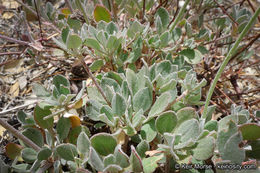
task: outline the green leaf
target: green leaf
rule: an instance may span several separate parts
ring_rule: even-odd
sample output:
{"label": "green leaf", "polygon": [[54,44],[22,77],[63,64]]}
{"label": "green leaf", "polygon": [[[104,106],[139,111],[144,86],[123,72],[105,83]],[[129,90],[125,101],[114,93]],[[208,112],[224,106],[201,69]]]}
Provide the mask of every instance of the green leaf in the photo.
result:
{"label": "green leaf", "polygon": [[78,154],[77,151],[77,147],[76,149],[75,145],[71,144],[61,144],[57,146],[56,149],[58,155],[65,160],[70,161],[74,161]]}
{"label": "green leaf", "polygon": [[176,88],[176,85],[177,83],[175,79],[170,80],[168,83],[167,83],[161,86],[160,85],[159,93],[168,92],[166,91],[172,90]]}
{"label": "green leaf", "polygon": [[178,124],[177,126],[181,125],[184,122],[188,120],[193,118],[198,119],[198,116],[194,108],[188,107],[187,107],[180,109],[177,113]]}
{"label": "green leaf", "polygon": [[164,134],[166,132],[167,132],[171,133],[177,124],[177,119],[176,114],[172,111],[168,111],[166,112],[162,112],[164,113],[160,114],[156,120],[155,124],[156,128],[159,133]]}
{"label": "green leaf", "polygon": [[67,27],[62,30],[62,34],[61,34],[63,42],[66,43],[67,41],[68,36],[69,32],[69,27]]}
{"label": "green leaf", "polygon": [[246,150],[246,156],[250,158],[253,158],[259,160],[260,158],[260,140],[255,140],[257,141],[251,141],[250,144],[252,148],[252,150]]}
{"label": "green leaf", "polygon": [[145,158],[144,158],[142,162],[143,164],[144,173],[153,173],[156,169],[158,166],[157,162],[158,164],[158,162],[163,159],[164,155],[162,154],[158,156],[156,156]]}
{"label": "green leaf", "polygon": [[137,152],[141,158],[144,158],[146,156],[145,153],[147,151],[150,149],[149,143],[147,141],[143,140],[137,145],[136,149],[137,151]]}
{"label": "green leaf", "polygon": [[182,32],[180,28],[175,28],[172,32],[172,37],[175,42],[179,40],[181,36]]}
{"label": "green leaf", "polygon": [[[98,98],[99,97],[95,97],[97,98],[96,100],[92,100],[88,101],[86,111],[87,114],[90,119],[95,121],[99,121],[98,115],[99,116],[100,114],[100,109],[102,106],[102,104],[100,102],[96,101]],[[94,91],[92,90],[87,90],[90,91]],[[91,94],[94,95],[94,93]]]}
{"label": "green leaf", "polygon": [[111,16],[110,12],[106,9],[107,8],[101,5],[96,5],[95,9],[94,10],[94,18],[96,22],[98,22],[102,20],[108,23],[109,22],[111,21]]}
{"label": "green leaf", "polygon": [[212,105],[208,107],[207,113],[207,117],[205,122],[207,122],[211,120],[212,118],[212,116],[215,110],[216,106],[214,105]]}
{"label": "green leaf", "polygon": [[95,60],[89,67],[91,71],[97,71],[104,65],[104,61],[101,59],[99,60]]}
{"label": "green leaf", "polygon": [[135,146],[131,146],[131,150],[130,161],[133,173],[134,172],[141,172],[143,171],[143,167],[141,158],[140,157],[136,151],[134,147]]}
{"label": "green leaf", "polygon": [[144,88],[140,90],[134,95],[133,102],[133,108],[135,112],[138,112],[141,108],[145,112],[149,109],[152,104],[152,94],[149,89],[149,88],[145,87],[147,88]]}
{"label": "green leaf", "polygon": [[119,92],[120,91],[120,87],[116,80],[112,79],[113,78],[103,77],[101,81],[101,87],[104,87],[105,85],[111,87],[113,87],[113,89],[115,92]]}
{"label": "green leaf", "polygon": [[119,166],[115,164],[110,164],[112,165],[108,165],[108,166],[104,168],[103,172],[108,172],[111,173],[109,172],[113,173],[117,173],[123,170],[122,169],[120,166]]}
{"label": "green leaf", "polygon": [[126,108],[126,103],[124,98],[118,93],[116,93],[113,98],[112,101],[111,106],[112,104],[112,108],[114,115],[119,116],[123,116],[125,114]]}
{"label": "green leaf", "polygon": [[118,44],[118,40],[116,36],[112,35],[110,36],[109,36],[106,47],[107,47],[107,49],[111,52],[114,50],[116,50],[118,45],[117,42]]}
{"label": "green leaf", "polygon": [[133,116],[132,120],[132,124],[134,128],[137,128],[142,125],[143,121],[147,118],[143,115],[143,110],[142,109],[140,110]]}
{"label": "green leaf", "polygon": [[22,125],[27,127],[28,126],[34,126],[35,124],[35,120],[34,122],[33,116],[30,115],[30,116],[25,113],[21,110],[17,113],[17,116],[18,120],[21,124],[22,122]]}
{"label": "green leaf", "polygon": [[196,158],[194,159],[201,160],[206,160],[212,156],[214,151],[214,147],[215,139],[213,137],[209,136],[205,138],[204,138],[201,140],[199,142],[197,146],[194,150],[194,154],[192,155]]}
{"label": "green leaf", "polygon": [[44,87],[40,84],[36,83],[34,83],[32,87],[32,90],[34,94],[38,97],[50,97],[51,95],[51,93]]}
{"label": "green leaf", "polygon": [[214,129],[217,133],[218,129],[218,122],[216,120],[212,120],[210,121],[209,121],[205,124],[204,129],[211,131],[214,131]]}
{"label": "green leaf", "polygon": [[245,151],[244,149],[239,147],[239,145],[242,141],[242,137],[241,133],[236,133],[228,139],[224,147],[224,153],[222,157],[222,159],[226,160],[230,160],[233,163],[240,164],[244,161],[245,157]]}
{"label": "green leaf", "polygon": [[118,145],[115,150],[114,155],[116,159],[116,163],[122,167],[122,168],[126,168],[130,165],[129,161],[129,157],[122,151],[121,146],[122,145]]}
{"label": "green leaf", "polygon": [[116,24],[115,23],[111,21],[112,22],[108,22],[110,23],[106,26],[106,31],[111,35],[118,32],[118,28]]}
{"label": "green leaf", "polygon": [[157,15],[155,22],[156,30],[158,34],[162,33],[163,29],[162,21],[160,17],[158,16]]}
{"label": "green leaf", "polygon": [[103,161],[102,160],[95,150],[94,148],[90,147],[89,162],[95,169],[99,171],[103,171],[104,167]]}
{"label": "green leaf", "polygon": [[160,37],[160,47],[165,47],[169,44],[168,43],[170,40],[169,41],[170,35],[168,31],[164,32]]}
{"label": "green leaf", "polygon": [[255,123],[247,123],[249,124],[244,124],[239,127],[239,132],[240,130],[243,137],[243,140],[256,140],[260,138],[260,125]]}
{"label": "green leaf", "polygon": [[69,36],[66,42],[66,44],[68,49],[75,49],[79,48],[82,44],[82,40],[81,39],[78,35],[74,34],[73,34],[69,35]]}
{"label": "green leaf", "polygon": [[142,138],[147,141],[149,142],[153,141],[153,140],[156,136],[157,134],[155,126],[155,120],[153,119],[148,122],[144,124],[143,125],[141,129],[141,132],[140,133]]}
{"label": "green leaf", "polygon": [[23,160],[28,163],[33,163],[37,158],[37,153],[34,149],[30,148],[24,148],[21,153],[22,155]]}
{"label": "green leaf", "polygon": [[71,29],[72,28],[76,34],[77,33],[78,33],[79,30],[80,32],[81,28],[81,21],[76,19],[72,19],[69,17],[67,21],[67,22]]}
{"label": "green leaf", "polygon": [[96,151],[101,155],[106,156],[113,153],[116,146],[117,146],[117,142],[115,138],[109,134],[105,133],[99,133],[91,137],[90,142],[91,140],[91,144]]}
{"label": "green leaf", "polygon": [[36,122],[41,128],[48,129],[53,127],[54,118],[53,117],[46,119],[48,120],[43,120],[43,118],[51,114],[52,113],[49,109],[45,108],[45,109],[40,108],[37,104],[34,110],[34,119]]}
{"label": "green leaf", "polygon": [[77,140],[77,148],[80,153],[86,155],[88,155],[90,148],[90,141],[88,137],[85,132],[81,132],[78,137]]}
{"label": "green leaf", "polygon": [[112,154],[108,154],[110,155],[105,156],[103,162],[105,167],[112,164],[115,164],[116,160],[115,156]]}
{"label": "green leaf", "polygon": [[196,64],[200,62],[203,56],[200,52],[201,51],[191,49],[189,48],[188,48],[184,50],[179,53],[179,54],[184,56],[184,58],[188,63],[192,64]]}
{"label": "green leaf", "polygon": [[170,21],[169,17],[169,13],[168,12],[165,8],[162,7],[158,9],[156,13],[156,16],[157,14],[160,18],[162,23],[162,25],[165,29],[168,25]]}
{"label": "green leaf", "polygon": [[155,116],[161,113],[162,112],[163,112],[170,102],[171,96],[168,92],[165,92],[159,96],[156,100],[152,107],[151,108],[150,112],[149,110],[148,118],[154,117]]}
{"label": "green leaf", "polygon": [[105,114],[110,121],[113,122],[114,120],[113,116],[113,112],[111,108],[109,106],[105,105],[100,109],[100,112],[101,114]]}
{"label": "green leaf", "polygon": [[38,129],[36,128],[31,127],[27,128],[21,133],[28,138],[33,142],[40,147],[42,147],[44,144],[44,140],[42,132]]}
{"label": "green leaf", "polygon": [[53,37],[52,39],[57,46],[64,50],[67,50],[67,47],[65,43],[62,42],[64,41],[58,40]]}
{"label": "green leaf", "polygon": [[70,88],[70,83],[68,79],[61,75],[56,75],[55,77],[54,75],[53,82],[53,83],[56,87],[60,93],[60,94],[64,94],[62,92],[62,87],[61,89],[62,85],[64,87]]}
{"label": "green leaf", "polygon": [[68,118],[64,118],[63,115],[59,120],[57,124],[57,127],[56,128],[58,136],[60,140],[61,141],[67,138],[68,135],[70,130],[71,124],[69,119]]}
{"label": "green leaf", "polygon": [[136,36],[137,33],[142,31],[143,30],[143,26],[142,25],[139,21],[135,20],[130,26],[127,31],[127,36],[131,38],[134,38],[132,37]]}
{"label": "green leaf", "polygon": [[42,147],[44,148],[40,148],[42,149],[38,152],[37,157],[38,160],[46,160],[51,156],[52,152],[52,150],[46,147]]}
{"label": "green leaf", "polygon": [[164,77],[165,77],[170,74],[172,70],[172,66],[170,62],[171,61],[166,60],[164,61],[163,61],[158,64],[157,63],[156,70],[157,75],[160,74]]}
{"label": "green leaf", "polygon": [[96,39],[91,38],[87,38],[84,43],[85,45],[96,50],[101,50],[101,47],[99,43]]}
{"label": "green leaf", "polygon": [[189,119],[191,120],[188,120],[182,123],[178,128],[175,133],[181,135],[181,143],[186,142],[191,139],[196,139],[200,133],[199,128],[199,124],[198,120],[194,119]]}
{"label": "green leaf", "polygon": [[224,147],[229,138],[237,132],[237,127],[235,123],[231,120],[229,120],[228,123],[228,128],[226,129],[221,130],[221,132],[219,129],[217,141],[217,145],[220,155],[223,156],[224,154]]}
{"label": "green leaf", "polygon": [[130,69],[126,69],[126,77],[129,89],[131,90],[133,96],[134,95],[135,95],[138,90],[137,77],[135,73]]}
{"label": "green leaf", "polygon": [[87,127],[85,126],[79,126],[72,128],[69,133],[68,138],[69,142],[75,145],[77,144],[77,139],[79,135],[82,131],[86,133],[87,134],[89,134],[89,131]]}

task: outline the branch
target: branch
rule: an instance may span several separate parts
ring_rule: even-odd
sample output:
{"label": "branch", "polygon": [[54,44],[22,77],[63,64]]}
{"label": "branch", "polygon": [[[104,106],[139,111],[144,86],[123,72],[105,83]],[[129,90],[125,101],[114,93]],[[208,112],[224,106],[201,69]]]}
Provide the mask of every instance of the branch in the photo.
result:
{"label": "branch", "polygon": [[20,40],[19,40],[12,38],[11,38],[7,36],[1,35],[0,33],[0,38],[7,40],[11,42],[17,43],[21,45],[26,45],[27,46],[31,43],[27,42],[24,41]]}
{"label": "branch", "polygon": [[85,62],[83,57],[82,59],[82,63],[85,70],[88,74],[94,83],[98,90],[101,94],[109,106],[111,106],[111,104],[107,98],[106,97],[102,89],[97,82],[95,78],[92,74],[89,68]]}
{"label": "branch", "polygon": [[26,144],[32,148],[36,151],[38,151],[36,152],[40,151],[41,148],[34,143],[28,138],[22,134],[17,130],[2,119],[0,117],[0,125],[1,125],[15,136],[21,140]]}
{"label": "branch", "polygon": [[[20,4],[30,12],[36,16],[37,16],[37,13],[32,9],[20,0],[14,0]],[[61,32],[52,22],[50,26],[59,33],[61,33]],[[48,21],[40,16],[40,17],[43,21],[48,22]]]}
{"label": "branch", "polygon": [[238,26],[238,23],[234,20],[232,16],[228,14],[224,7],[220,5],[217,1],[218,0],[214,0],[214,1],[222,11],[225,15],[226,14],[235,25]]}

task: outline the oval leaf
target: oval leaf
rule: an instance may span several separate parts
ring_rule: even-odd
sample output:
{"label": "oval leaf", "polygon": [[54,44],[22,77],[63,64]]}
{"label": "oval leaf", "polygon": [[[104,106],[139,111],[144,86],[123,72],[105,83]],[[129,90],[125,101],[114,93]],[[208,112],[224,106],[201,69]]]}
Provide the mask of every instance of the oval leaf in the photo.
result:
{"label": "oval leaf", "polygon": [[66,42],[66,44],[68,49],[75,49],[79,48],[82,44],[82,40],[81,39],[78,35],[74,34],[71,35],[70,34]]}
{"label": "oval leaf", "polygon": [[43,120],[43,118],[51,114],[52,112],[48,109],[47,108],[43,109],[41,108],[37,105],[34,110],[34,119],[38,125],[42,128],[47,129],[53,127],[54,118],[53,117],[46,119],[48,120]]}
{"label": "oval leaf", "polygon": [[89,153],[90,145],[90,141],[88,137],[85,132],[81,132],[79,136],[78,135],[77,144],[77,148],[81,154],[87,155]]}
{"label": "oval leaf", "polygon": [[96,22],[98,22],[102,20],[108,23],[109,22],[111,21],[111,16],[110,12],[106,9],[107,8],[101,5],[97,5],[94,10],[94,18]]}
{"label": "oval leaf", "polygon": [[42,133],[39,129],[30,127],[31,128],[27,128],[21,133],[28,138],[33,142],[40,147],[42,147],[44,144],[44,138]]}
{"label": "oval leaf", "polygon": [[135,112],[137,112],[141,109],[143,109],[143,112],[147,111],[150,107],[152,104],[152,95],[149,89],[149,88],[145,87],[147,88],[144,88],[138,91],[135,95],[133,99],[133,107]]}
{"label": "oval leaf", "polygon": [[[9,158],[13,160],[17,157],[21,155],[21,152],[23,148],[22,146],[14,143],[8,143],[5,148],[6,154]],[[20,160],[21,162],[21,159]]]}
{"label": "oval leaf", "polygon": [[164,110],[168,105],[170,102],[171,95],[167,92],[164,93],[157,98],[155,103],[153,105],[148,115],[150,117],[156,116],[158,114],[164,111]]}
{"label": "oval leaf", "polygon": [[41,149],[38,154],[37,157],[38,160],[46,160],[51,156],[52,152],[52,150],[46,147],[45,147]]}
{"label": "oval leaf", "polygon": [[136,151],[134,147],[135,146],[131,146],[131,150],[130,161],[132,167],[132,171],[135,172],[141,172],[143,171],[143,167],[141,158],[140,157]]}
{"label": "oval leaf", "polygon": [[105,133],[100,133],[95,135],[90,139],[92,147],[99,153],[99,154],[105,156],[113,153],[116,146],[117,146],[117,142],[115,138],[109,134]]}
{"label": "oval leaf", "polygon": [[189,120],[190,119],[195,118],[197,119],[198,117],[194,108],[188,107],[186,107],[181,109],[177,112],[176,116],[177,115],[178,122],[178,126],[185,121]]}
{"label": "oval leaf", "polygon": [[37,152],[31,148],[24,148],[22,151],[22,157],[25,162],[29,163],[33,163],[37,158]]}
{"label": "oval leaf", "polygon": [[156,120],[155,124],[156,128],[159,133],[164,134],[166,132],[170,133],[174,129],[177,124],[177,119],[176,114],[172,111],[169,111],[165,112],[159,115],[159,116]]}
{"label": "oval leaf", "polygon": [[256,140],[260,138],[260,125],[252,123],[248,123],[250,124],[244,124],[239,127],[240,132],[241,131],[243,138],[243,140]]}
{"label": "oval leaf", "polygon": [[61,117],[58,122],[57,125],[56,129],[57,131],[58,136],[61,141],[65,139],[65,137],[66,139],[69,133],[70,127],[71,126],[70,124],[70,120],[67,118]]}
{"label": "oval leaf", "polygon": [[126,103],[124,99],[120,94],[116,93],[113,98],[112,101],[112,107],[113,113],[117,116],[121,116],[125,114],[126,107]]}
{"label": "oval leaf", "polygon": [[140,133],[142,138],[147,141],[150,142],[156,137],[157,133],[155,127],[155,120],[153,119],[143,125],[141,129],[141,132]]}
{"label": "oval leaf", "polygon": [[215,141],[213,137],[209,136],[199,141],[199,144],[197,146],[194,151],[194,155],[192,155],[196,158],[194,159],[201,160],[206,160],[212,156],[214,151],[214,143]]}
{"label": "oval leaf", "polygon": [[56,150],[59,156],[65,160],[70,161],[74,161],[74,157],[77,156],[78,152],[77,154],[77,147],[76,149],[75,145],[71,144],[61,144],[57,146]]}

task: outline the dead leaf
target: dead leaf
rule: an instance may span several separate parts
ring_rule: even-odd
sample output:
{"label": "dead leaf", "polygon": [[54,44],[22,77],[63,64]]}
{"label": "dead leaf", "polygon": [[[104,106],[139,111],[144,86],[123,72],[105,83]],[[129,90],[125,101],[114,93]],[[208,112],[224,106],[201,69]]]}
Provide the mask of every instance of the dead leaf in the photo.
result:
{"label": "dead leaf", "polygon": [[149,151],[146,151],[145,154],[151,156],[152,156],[159,153],[163,153],[163,151],[153,150]]}
{"label": "dead leaf", "polygon": [[24,76],[21,76],[21,78],[20,76],[18,80],[19,84],[20,90],[22,90],[26,87],[27,83],[27,79],[26,78],[28,77]]}
{"label": "dead leaf", "polygon": [[19,7],[21,5],[19,3],[14,0],[2,0],[2,5],[8,9],[15,9]]}
{"label": "dead leaf", "polygon": [[117,137],[117,141],[119,141],[116,143],[123,145],[125,143],[125,139],[126,135],[124,131],[122,130]]}
{"label": "dead leaf", "polygon": [[71,124],[71,126],[72,128],[77,127],[81,125],[80,118],[76,115],[71,116],[69,117]]}
{"label": "dead leaf", "polygon": [[23,67],[21,67],[21,66],[23,62],[23,60],[21,59],[17,59],[19,60],[12,60],[5,64],[4,67],[4,71],[10,73],[19,73],[23,71]]}
{"label": "dead leaf", "polygon": [[3,133],[7,130],[2,126],[0,126],[0,136],[3,137]]}
{"label": "dead leaf", "polygon": [[11,96],[12,97],[17,97],[19,94],[19,82],[18,81],[14,83],[11,87],[9,91],[9,93]]}
{"label": "dead leaf", "polygon": [[11,19],[14,15],[14,13],[10,12],[4,12],[4,14],[2,16],[3,19]]}

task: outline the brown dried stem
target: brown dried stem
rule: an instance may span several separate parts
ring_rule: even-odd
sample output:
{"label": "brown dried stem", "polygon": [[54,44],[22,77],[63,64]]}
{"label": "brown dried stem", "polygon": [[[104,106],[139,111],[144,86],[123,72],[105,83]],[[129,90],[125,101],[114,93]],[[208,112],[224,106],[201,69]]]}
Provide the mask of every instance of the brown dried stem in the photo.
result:
{"label": "brown dried stem", "polygon": [[88,74],[94,83],[98,90],[101,94],[102,96],[110,107],[111,105],[111,104],[105,95],[102,89],[98,83],[97,82],[95,78],[91,72],[89,68],[85,62],[83,57],[82,59],[82,63],[85,70]]}
{"label": "brown dried stem", "polygon": [[228,14],[224,7],[217,2],[217,0],[214,0],[214,1],[222,11],[225,15],[226,14],[235,25],[238,26],[238,24],[233,18],[230,14],[229,16],[229,12]]}
{"label": "brown dried stem", "polygon": [[38,151],[36,152],[40,151],[41,148],[34,143],[28,138],[22,134],[17,130],[2,119],[0,117],[0,125],[2,126],[10,132],[15,136],[21,140],[26,144],[32,148],[36,151]]}

